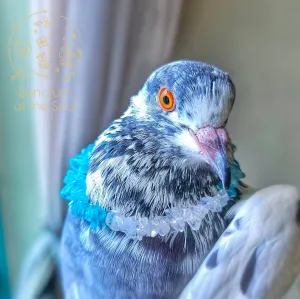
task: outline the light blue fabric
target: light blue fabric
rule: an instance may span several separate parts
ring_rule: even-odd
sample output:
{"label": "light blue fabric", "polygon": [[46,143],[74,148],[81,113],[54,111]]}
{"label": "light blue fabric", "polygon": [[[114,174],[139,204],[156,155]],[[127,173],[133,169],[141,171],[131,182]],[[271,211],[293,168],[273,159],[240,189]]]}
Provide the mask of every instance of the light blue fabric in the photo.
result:
{"label": "light blue fabric", "polygon": [[80,217],[85,220],[89,222],[92,228],[96,228],[105,224],[105,218],[108,213],[98,205],[94,205],[90,203],[88,198],[86,195],[86,176],[88,171],[89,163],[89,156],[95,144],[89,144],[86,148],[82,149],[80,153],[70,160],[70,169],[67,173],[64,179],[65,186],[60,193],[61,197],[65,199],[70,201],[69,206],[71,213]]}

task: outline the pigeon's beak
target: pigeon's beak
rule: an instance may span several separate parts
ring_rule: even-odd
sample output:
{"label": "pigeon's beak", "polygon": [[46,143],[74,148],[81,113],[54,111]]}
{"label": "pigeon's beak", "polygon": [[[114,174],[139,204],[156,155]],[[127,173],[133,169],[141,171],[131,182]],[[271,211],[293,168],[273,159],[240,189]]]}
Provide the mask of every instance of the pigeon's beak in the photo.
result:
{"label": "pigeon's beak", "polygon": [[195,137],[202,154],[207,162],[217,174],[220,178],[222,182],[225,189],[229,189],[231,180],[231,171],[226,148],[229,140],[226,130],[223,128],[215,128],[209,126],[200,129],[197,133],[191,132],[191,134]]}

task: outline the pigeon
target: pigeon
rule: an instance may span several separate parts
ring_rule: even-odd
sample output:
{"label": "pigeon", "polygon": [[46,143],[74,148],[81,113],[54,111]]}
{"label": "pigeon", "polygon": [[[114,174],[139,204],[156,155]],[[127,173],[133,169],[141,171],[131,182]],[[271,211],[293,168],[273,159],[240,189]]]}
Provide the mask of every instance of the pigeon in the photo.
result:
{"label": "pigeon", "polygon": [[181,294],[180,299],[222,299],[226,298],[243,299],[282,299],[300,272],[300,206],[299,193],[295,187],[287,185],[275,185],[260,190],[250,197],[237,212],[234,218],[204,261],[191,281]]}
{"label": "pigeon", "polygon": [[179,60],[162,66],[152,72],[139,92],[131,98],[128,108],[121,116],[110,124],[95,141],[70,160],[70,167],[65,178],[61,196],[70,202],[62,235],[61,258],[61,270],[64,293],[66,298],[166,299],[177,298],[195,274],[230,222],[225,215],[239,200],[248,187],[241,181],[245,176],[234,156],[235,148],[225,127],[235,100],[235,87],[229,75],[215,66],[197,61]]}

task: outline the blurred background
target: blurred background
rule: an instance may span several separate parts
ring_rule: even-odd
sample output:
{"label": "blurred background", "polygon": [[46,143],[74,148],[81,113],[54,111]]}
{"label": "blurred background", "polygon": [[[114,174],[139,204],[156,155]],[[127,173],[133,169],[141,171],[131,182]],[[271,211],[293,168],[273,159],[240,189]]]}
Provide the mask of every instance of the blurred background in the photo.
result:
{"label": "blurred background", "polygon": [[[300,116],[300,100],[298,95],[300,84],[300,20],[299,16],[300,2],[296,0],[255,0],[249,1],[221,0],[107,0],[73,1],[3,0],[0,4],[0,63],[0,214],[0,298],[59,298],[59,281],[57,273],[57,247],[67,205],[59,197],[62,180],[68,166],[68,160],[96,138],[105,127],[127,107],[130,96],[136,94],[151,71],[161,64],[178,59],[201,60],[216,65],[230,74],[235,84],[237,92],[236,102],[227,127],[234,143],[238,146],[237,157],[246,175],[246,182],[258,188],[277,183],[295,184],[300,189]],[[300,297],[296,284],[288,295],[290,299]]]}

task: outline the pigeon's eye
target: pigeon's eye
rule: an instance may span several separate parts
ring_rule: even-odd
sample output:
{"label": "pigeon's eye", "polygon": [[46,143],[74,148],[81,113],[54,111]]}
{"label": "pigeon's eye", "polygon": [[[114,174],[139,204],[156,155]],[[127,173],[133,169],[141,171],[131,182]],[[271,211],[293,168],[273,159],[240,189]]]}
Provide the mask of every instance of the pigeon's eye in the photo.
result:
{"label": "pigeon's eye", "polygon": [[171,111],[174,110],[175,106],[175,102],[173,94],[170,90],[166,88],[163,88],[159,91],[158,96],[158,101],[161,108],[167,111]]}

